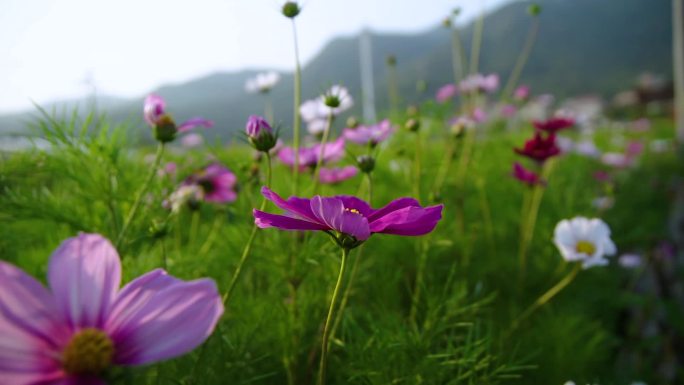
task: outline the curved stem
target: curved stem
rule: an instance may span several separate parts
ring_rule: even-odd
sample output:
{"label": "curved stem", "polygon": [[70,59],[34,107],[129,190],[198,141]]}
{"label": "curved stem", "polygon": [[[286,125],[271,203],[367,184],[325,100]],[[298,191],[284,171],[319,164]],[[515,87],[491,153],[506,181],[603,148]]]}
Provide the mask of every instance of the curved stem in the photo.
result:
{"label": "curved stem", "polygon": [[516,64],[501,95],[502,100],[509,98],[512,94],[515,86],[516,86],[531,52],[537,37],[539,26],[539,21],[538,17],[535,17],[528,33],[524,47],[517,59]]}
{"label": "curved stem", "polygon": [[324,385],[325,383],[326,370],[330,330],[332,317],[344,274],[346,265],[346,261],[350,250],[346,248],[342,248],[342,257],[337,281],[333,292],[324,326],[321,349],[321,356],[318,377],[318,385]]}
{"label": "curved stem", "polygon": [[154,162],[151,170],[137,194],[132,207],[128,214],[120,231],[115,244],[115,248],[119,249],[128,229],[133,221],[142,202],[144,195],[153,179],[156,175],[162,158],[165,147],[164,143],[159,142]]}
{"label": "curved stem", "polygon": [[319,188],[320,184],[320,170],[322,166],[325,153],[326,146],[328,141],[331,129],[334,116],[331,109],[328,115],[326,126],[324,130],[320,144],[320,148],[316,165],[314,176],[314,187],[313,191],[314,195],[318,193]]}
{"label": "curved stem", "polygon": [[299,158],[300,134],[301,118],[299,112],[299,107],[301,104],[301,70],[299,56],[298,40],[296,26],[294,18],[292,18],[292,26],[294,43],[295,59],[294,95],[294,106],[293,141],[294,153],[295,155],[293,171],[293,195],[297,195],[298,188],[299,170],[300,159]]}
{"label": "curved stem", "polygon": [[[223,304],[226,306],[231,296],[235,286],[241,274],[244,265],[250,254],[251,248],[255,238],[258,228],[255,223],[248,239],[248,240],[243,249],[243,252],[227,289],[223,297]],[[267,185],[270,189],[272,170],[271,172],[272,164],[270,155],[266,151],[267,169]],[[266,198],[262,198],[262,202],[260,206],[260,210],[264,211],[267,202]]]}
{"label": "curved stem", "polygon": [[576,263],[573,269],[562,279],[555,285],[544,293],[517,318],[513,323],[510,331],[514,330],[526,319],[537,310],[548,302],[573,281],[581,269],[581,263]]}

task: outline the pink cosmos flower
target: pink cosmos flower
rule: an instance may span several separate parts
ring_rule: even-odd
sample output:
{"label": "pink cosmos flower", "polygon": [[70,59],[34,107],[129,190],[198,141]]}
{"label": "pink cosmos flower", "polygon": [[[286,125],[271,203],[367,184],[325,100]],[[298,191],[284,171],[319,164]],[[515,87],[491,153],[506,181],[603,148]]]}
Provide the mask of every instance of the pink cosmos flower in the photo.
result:
{"label": "pink cosmos flower", "polygon": [[[163,117],[168,115],[165,110],[166,104],[163,98],[155,94],[149,94],[144,101],[144,106],[143,115],[146,122],[152,127],[153,127],[160,123]],[[176,130],[179,132],[186,132],[198,126],[209,128],[213,126],[214,122],[200,117],[194,117],[178,125]]]}
{"label": "pink cosmos flower", "polygon": [[347,166],[340,168],[321,168],[319,174],[319,179],[320,183],[327,184],[337,184],[354,177],[358,174],[358,168],[354,166]]}
{"label": "pink cosmos flower", "polygon": [[554,156],[557,156],[561,151],[556,142],[556,136],[552,134],[545,137],[539,132],[536,132],[534,138],[526,141],[523,148],[515,148],[514,151],[519,154],[527,157],[541,163]]}
{"label": "pink cosmos flower", "polygon": [[370,237],[374,233],[379,233],[410,236],[417,236],[427,234],[435,228],[442,216],[443,205],[424,207],[420,206],[419,202],[411,198],[402,198],[394,200],[384,207],[379,209],[372,209],[367,202],[353,196],[337,196],[329,197],[315,196],[310,199],[294,197],[285,200],[265,186],[262,189],[262,194],[280,208],[286,211],[287,215],[279,215],[267,213],[259,210],[253,210],[256,225],[261,228],[275,227],[284,230],[308,230],[334,232],[345,239],[342,243],[348,242],[345,247],[353,248]]}
{"label": "pink cosmos flower", "polygon": [[514,162],[512,176],[516,179],[529,186],[540,185],[544,185],[545,183],[540,177],[539,175],[532,171],[525,169],[519,162]]}
{"label": "pink cosmos flower", "polygon": [[190,176],[183,182],[182,186],[198,186],[201,191],[201,199],[207,202],[218,203],[228,203],[237,200],[237,176],[230,170],[221,164],[213,163],[203,169]]}
{"label": "pink cosmos flower", "polygon": [[530,90],[529,86],[525,85],[521,85],[515,89],[513,96],[514,100],[519,101],[524,101],[528,99],[529,98]]}
{"label": "pink cosmos flower", "polygon": [[388,138],[394,131],[394,129],[388,119],[386,119],[374,125],[364,126],[359,126],[355,128],[345,128],[342,133],[344,139],[363,145],[369,144],[374,146]]}
{"label": "pink cosmos flower", "polygon": [[514,105],[510,104],[505,104],[501,109],[501,116],[508,119],[513,117],[516,115],[517,111],[516,107]]}
{"label": "pink cosmos flower", "polygon": [[555,117],[549,119],[545,121],[534,121],[533,123],[534,127],[538,130],[544,131],[551,134],[554,134],[561,130],[573,127],[576,123],[574,119],[562,117]]}
{"label": "pink cosmos flower", "polygon": [[499,85],[499,78],[497,74],[492,74],[485,76],[479,73],[470,75],[464,79],[459,83],[459,89],[462,93],[479,92],[491,93],[497,90]]}
{"label": "pink cosmos flower", "polygon": [[137,278],[121,288],[121,264],[117,252],[108,240],[97,234],[81,234],[63,242],[50,258],[48,270],[48,289],[14,265],[0,260],[0,383],[11,385],[47,384],[82,385],[104,384],[100,376],[112,365],[144,365],[176,357],[189,352],[204,342],[212,332],[224,310],[215,283],[209,279],[201,279],[187,282],[168,275],[164,270],[156,269]]}
{"label": "pink cosmos flower", "polygon": [[[321,145],[317,144],[310,147],[303,147],[299,149],[299,164],[302,171],[308,168],[315,168],[319,160]],[[345,155],[345,143],[344,138],[340,137],[335,141],[331,143],[327,143],[324,148],[322,163],[325,164],[337,161]],[[290,167],[293,167],[295,162],[294,149],[290,147],[283,147],[278,153],[278,159],[284,164]]]}
{"label": "pink cosmos flower", "polygon": [[443,103],[453,98],[456,94],[458,90],[457,85],[449,83],[445,85],[438,89],[435,98],[439,103]]}

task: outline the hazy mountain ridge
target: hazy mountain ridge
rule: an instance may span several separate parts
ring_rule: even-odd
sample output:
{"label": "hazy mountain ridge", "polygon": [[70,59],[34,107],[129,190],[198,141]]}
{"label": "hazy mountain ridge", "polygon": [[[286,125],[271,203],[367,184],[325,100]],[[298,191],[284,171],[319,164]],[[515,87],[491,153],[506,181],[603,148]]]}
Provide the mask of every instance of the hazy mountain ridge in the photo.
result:
{"label": "hazy mountain ridge", "polygon": [[[531,85],[535,93],[550,92],[560,96],[594,93],[608,95],[631,86],[638,74],[648,71],[669,75],[671,71],[671,19],[669,2],[646,0],[546,0],[543,4],[539,37],[521,80]],[[423,97],[431,97],[439,86],[452,81],[450,32],[440,26],[422,33],[412,34],[371,33],[376,101],[379,112],[387,106],[385,58],[389,53],[396,56],[402,97],[406,102],[418,99],[415,85],[418,80],[425,80],[429,86]],[[166,98],[171,112],[179,120],[194,116],[203,116],[214,120],[217,124],[213,132],[225,138],[233,130],[242,128],[248,115],[263,113],[263,99],[261,95],[249,95],[244,90],[244,82],[259,71],[246,70],[234,72],[212,74],[189,82],[161,87],[155,91]],[[481,72],[497,72],[505,80],[521,49],[531,21],[526,12],[527,4],[516,2],[501,7],[486,17],[480,63]],[[348,87],[357,100],[357,113],[360,103],[359,37],[335,38],[303,68],[303,99],[315,97],[331,84],[340,83]],[[289,128],[292,117],[292,74],[284,73],[280,83],[270,95],[277,121]],[[107,115],[116,120],[130,119],[136,124],[141,123],[142,97],[107,105]],[[0,117],[0,133],[22,132],[30,115],[19,113]],[[470,25],[460,30],[465,49],[468,54],[474,26]],[[282,44],[290,44],[289,37],[285,36]]]}

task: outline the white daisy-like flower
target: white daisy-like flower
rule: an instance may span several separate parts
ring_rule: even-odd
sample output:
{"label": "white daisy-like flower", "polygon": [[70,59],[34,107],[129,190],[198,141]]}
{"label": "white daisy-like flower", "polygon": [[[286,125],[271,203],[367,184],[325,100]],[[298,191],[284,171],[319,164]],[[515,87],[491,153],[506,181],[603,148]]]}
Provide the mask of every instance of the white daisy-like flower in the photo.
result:
{"label": "white daisy-like flower", "polygon": [[607,224],[600,219],[591,219],[583,217],[576,217],[570,220],[563,220],[558,223],[554,232],[554,242],[564,259],[569,262],[582,262],[582,267],[585,269],[595,266],[602,266],[608,264],[608,260],[603,257],[608,256],[613,256],[617,251],[616,246],[610,238],[610,229]]}
{"label": "white daisy-like flower", "polygon": [[280,78],[280,74],[274,71],[263,73],[258,74],[253,78],[248,79],[245,85],[246,91],[250,93],[266,93],[270,91],[279,82]]}

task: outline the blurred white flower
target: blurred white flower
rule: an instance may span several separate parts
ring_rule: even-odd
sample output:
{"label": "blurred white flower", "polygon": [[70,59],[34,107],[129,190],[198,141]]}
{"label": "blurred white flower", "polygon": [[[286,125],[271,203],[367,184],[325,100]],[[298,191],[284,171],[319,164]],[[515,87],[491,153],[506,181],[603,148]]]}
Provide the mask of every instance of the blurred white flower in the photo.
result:
{"label": "blurred white flower", "polygon": [[193,201],[198,201],[202,200],[203,193],[202,189],[199,185],[193,184],[191,185],[185,185],[181,186],[175,191],[171,195],[168,199],[163,202],[162,206],[170,210],[174,213],[178,213],[183,206],[187,203]]}
{"label": "blurred white flower", "polygon": [[278,83],[280,79],[280,75],[274,71],[263,73],[258,74],[253,78],[248,79],[245,84],[245,88],[247,92],[252,93],[266,93],[270,91]]}
{"label": "blurred white flower", "polygon": [[607,265],[608,261],[603,257],[613,255],[617,252],[616,247],[610,237],[610,230],[606,223],[599,219],[590,219],[583,217],[576,217],[570,220],[563,220],[558,223],[554,231],[554,242],[564,259],[569,262],[582,262],[582,267],[586,269],[594,266]]}
{"label": "blurred white flower", "polygon": [[559,137],[556,137],[556,143],[562,153],[567,153],[571,152],[574,148],[575,144],[573,140],[569,138],[561,136],[557,136]]}
{"label": "blurred white flower", "polygon": [[[628,269],[634,269],[640,267],[642,264],[642,257],[637,254],[622,254],[618,259],[618,264],[622,267]],[[636,382],[632,384],[637,384]]]}
{"label": "blurred white flower", "polygon": [[603,197],[598,197],[593,200],[592,202],[592,206],[597,209],[602,210],[606,210],[612,208],[614,204],[614,198],[605,196],[601,196]]}
{"label": "blurred white flower", "polygon": [[581,155],[586,156],[592,158],[597,158],[601,156],[601,153],[593,141],[589,139],[585,139],[577,143],[575,147],[575,152]]}

